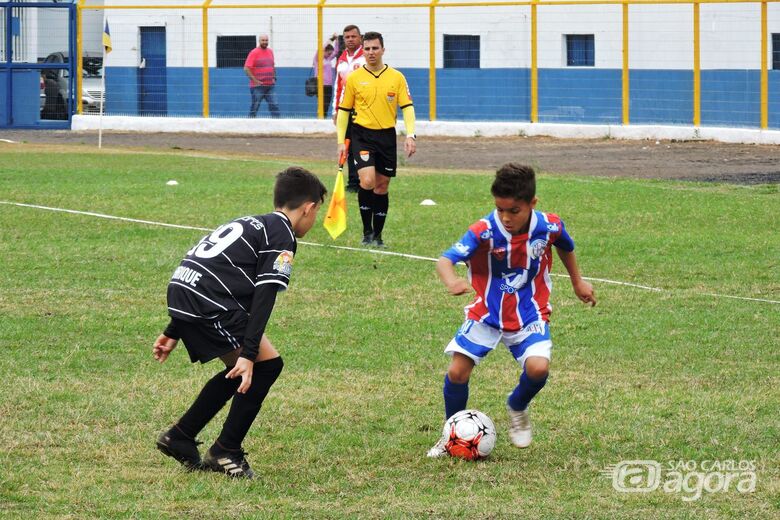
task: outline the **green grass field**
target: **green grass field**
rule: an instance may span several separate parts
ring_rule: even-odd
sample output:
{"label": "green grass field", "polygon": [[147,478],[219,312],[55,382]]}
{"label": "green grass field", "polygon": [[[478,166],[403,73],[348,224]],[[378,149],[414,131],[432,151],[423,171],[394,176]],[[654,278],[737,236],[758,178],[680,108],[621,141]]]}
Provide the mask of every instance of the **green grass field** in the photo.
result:
{"label": "green grass field", "polygon": [[[442,350],[460,324],[467,297],[449,297],[429,261],[307,245],[299,246],[291,289],[279,299],[267,331],[287,363],[244,444],[258,479],[237,483],[215,473],[187,473],[154,449],[155,436],[178,417],[221,364],[191,365],[182,346],[164,366],[152,361],[151,342],[166,324],[165,289],[174,267],[204,232],[135,223],[0,204],[0,516],[6,518],[543,518],[780,518],[780,350],[780,193],[777,185],[750,187],[542,175],[538,181],[539,209],[561,214],[575,240],[583,275],[664,289],[655,291],[595,281],[599,306],[590,309],[577,301],[566,278],[554,278],[552,333],[555,344],[551,380],[533,404],[534,444],[524,451],[509,445],[504,400],[520,374],[503,346],[474,371],[469,405],[490,414],[500,431],[496,449],[486,461],[428,460],[423,455],[438,436],[443,419],[441,384],[448,360]],[[80,150],[7,145],[0,149],[0,200],[211,228],[237,216],[270,212],[273,175],[289,162]],[[434,172],[403,169],[391,188],[391,207],[385,238],[392,251],[435,258],[491,207],[491,172]],[[665,469],[677,461],[749,461],[757,467],[755,491],[703,491],[697,500],[695,491],[618,492],[601,471],[624,460],[655,460]],[[350,227],[335,243],[318,223],[304,241],[357,247],[360,237],[359,218],[351,198]],[[332,164],[306,162],[331,189],[335,173]],[[218,433],[224,413],[200,435],[208,447]],[[419,206],[423,198],[435,199],[437,207]],[[556,258],[554,273],[565,272]]]}

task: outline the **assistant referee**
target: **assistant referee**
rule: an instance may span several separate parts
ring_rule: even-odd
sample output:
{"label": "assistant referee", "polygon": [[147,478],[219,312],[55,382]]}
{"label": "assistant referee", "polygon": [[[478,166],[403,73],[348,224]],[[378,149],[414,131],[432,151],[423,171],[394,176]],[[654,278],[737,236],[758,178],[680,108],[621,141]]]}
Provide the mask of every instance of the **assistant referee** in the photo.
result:
{"label": "assistant referee", "polygon": [[356,115],[352,124],[350,150],[356,164],[360,181],[358,200],[363,226],[363,245],[385,247],[382,234],[389,206],[388,188],[390,179],[396,175],[397,161],[396,125],[398,106],[402,111],[406,132],[404,150],[408,158],[416,152],[414,128],[415,116],[413,104],[406,80],[402,73],[383,63],[384,45],[382,34],[375,32],[366,32],[363,37],[363,48],[366,64],[348,76],[339,108],[337,122],[338,147],[337,151],[339,156],[345,151],[345,139],[350,113],[354,108]]}

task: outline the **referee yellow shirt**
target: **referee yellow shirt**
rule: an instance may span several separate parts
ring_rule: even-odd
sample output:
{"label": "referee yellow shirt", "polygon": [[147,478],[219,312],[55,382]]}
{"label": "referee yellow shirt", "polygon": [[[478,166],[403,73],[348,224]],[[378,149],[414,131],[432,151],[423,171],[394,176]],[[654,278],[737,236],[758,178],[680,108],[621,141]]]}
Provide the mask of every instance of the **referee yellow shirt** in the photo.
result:
{"label": "referee yellow shirt", "polygon": [[397,111],[399,107],[402,109],[413,104],[406,80],[403,74],[389,66],[385,65],[384,69],[377,73],[371,72],[363,66],[350,74],[347,78],[343,97],[339,105],[340,109],[356,111],[356,116],[353,122],[363,127],[376,130],[390,128],[394,128],[397,120]]}

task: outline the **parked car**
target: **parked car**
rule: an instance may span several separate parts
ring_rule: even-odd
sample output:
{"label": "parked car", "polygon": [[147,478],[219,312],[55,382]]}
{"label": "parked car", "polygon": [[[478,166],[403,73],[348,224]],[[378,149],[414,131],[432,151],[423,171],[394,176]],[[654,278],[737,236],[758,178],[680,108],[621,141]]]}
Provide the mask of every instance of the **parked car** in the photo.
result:
{"label": "parked car", "polygon": [[[67,103],[70,79],[69,69],[43,69],[43,74],[45,97],[45,102],[41,110],[41,119],[68,119],[68,107]],[[86,54],[82,58],[82,67],[83,71],[81,96],[83,113],[99,113],[100,102],[104,97],[104,91],[102,83],[103,63],[103,56],[93,56]],[[44,63],[69,64],[68,52],[55,52],[50,54],[45,58]]]}

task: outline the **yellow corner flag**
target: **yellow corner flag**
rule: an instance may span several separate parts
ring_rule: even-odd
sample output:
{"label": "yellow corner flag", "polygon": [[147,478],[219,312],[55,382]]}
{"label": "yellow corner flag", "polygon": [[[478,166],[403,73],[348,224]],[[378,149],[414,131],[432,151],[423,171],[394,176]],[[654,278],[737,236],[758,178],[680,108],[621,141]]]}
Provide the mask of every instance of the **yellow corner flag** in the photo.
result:
{"label": "yellow corner flag", "polygon": [[[334,189],[325,218],[323,225],[330,235],[334,240],[345,231],[347,222],[346,215],[346,201],[343,176],[343,166],[348,152],[346,151],[339,159],[339,166]],[[349,150],[349,139],[345,140],[346,150]]]}
{"label": "yellow corner flag", "polygon": [[106,18],[102,39],[102,43],[104,47],[106,55],[112,51],[112,44],[110,32],[108,22]]}

